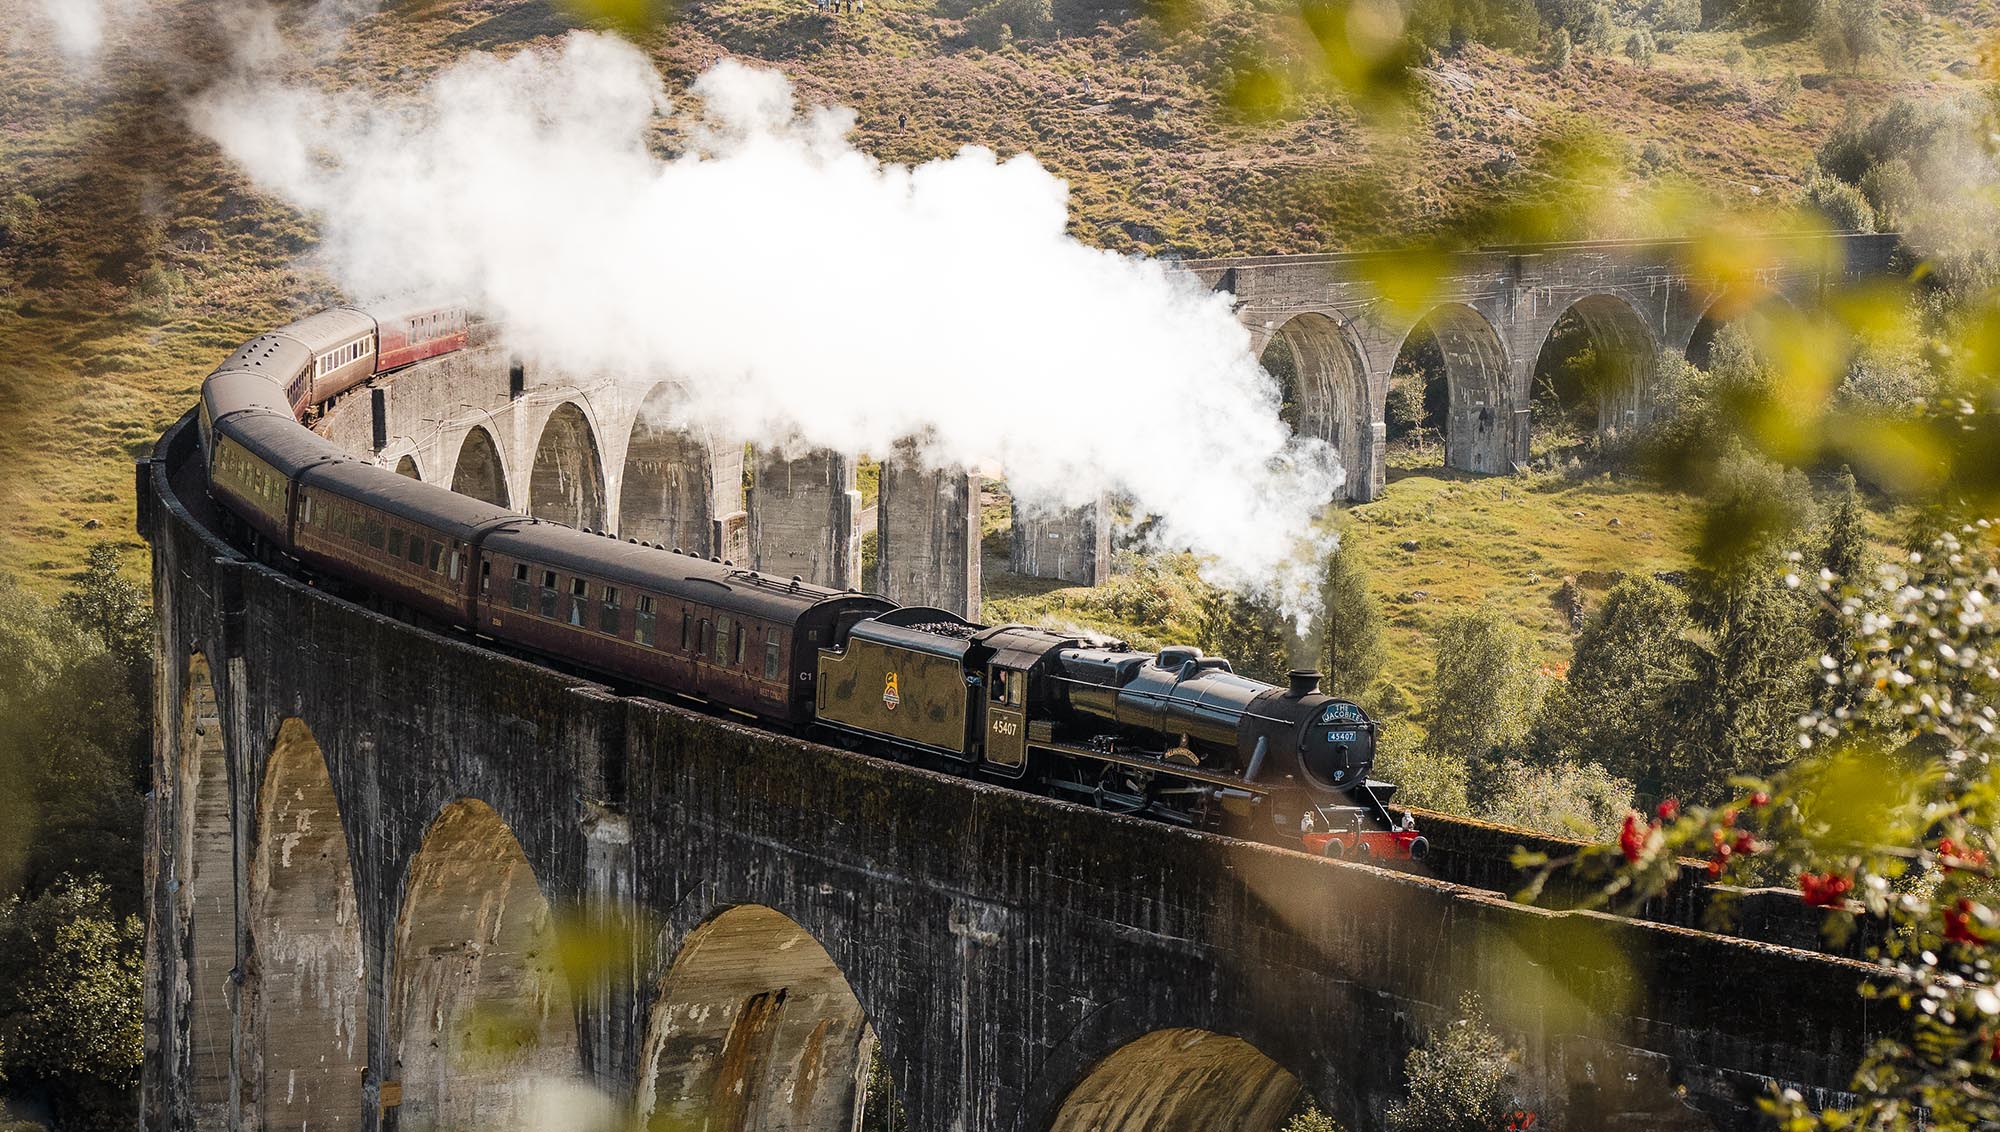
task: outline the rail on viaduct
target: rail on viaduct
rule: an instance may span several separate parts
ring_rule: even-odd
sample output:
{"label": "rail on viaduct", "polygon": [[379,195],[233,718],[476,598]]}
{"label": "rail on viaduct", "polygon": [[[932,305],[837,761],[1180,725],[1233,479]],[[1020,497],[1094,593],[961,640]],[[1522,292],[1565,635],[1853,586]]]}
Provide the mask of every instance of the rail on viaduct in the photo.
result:
{"label": "rail on viaduct", "polygon": [[[864,510],[856,486],[857,454],[798,449],[750,450],[739,439],[706,435],[687,420],[684,392],[670,381],[643,388],[514,360],[491,345],[403,374],[371,391],[371,411],[336,413],[320,426],[334,439],[412,476],[528,513],[838,587],[861,585],[863,537],[872,529],[878,537],[877,588],[894,599],[977,615],[981,568],[980,483],[976,471],[924,469],[895,452],[886,453],[878,506]],[[1375,282],[1390,255],[1340,255],[1192,261],[1179,266],[1209,288],[1228,292],[1257,352],[1286,351],[1292,426],[1333,443],[1347,472],[1340,496],[1358,502],[1376,498],[1385,485],[1385,417],[1390,375],[1403,351],[1422,333],[1434,337],[1447,372],[1443,454],[1449,468],[1503,474],[1528,458],[1532,383],[1538,357],[1564,315],[1573,315],[1600,358],[1612,359],[1613,387],[1600,392],[1599,428],[1626,429],[1649,421],[1655,406],[1654,362],[1663,349],[1702,359],[1718,327],[1760,303],[1814,304],[1831,287],[1889,270],[1897,246],[1894,236],[1833,236],[1775,240],[1758,271],[1732,274],[1702,267],[1688,242],[1570,244],[1477,251],[1450,258],[1429,298],[1414,307],[1384,301]],[[1009,567],[1018,573],[1096,585],[1110,569],[1109,505],[1015,516]]]}
{"label": "rail on viaduct", "polygon": [[[1832,1100],[1883,1021],[1854,991],[1867,969],[1854,961],[1662,923],[1518,906],[1482,887],[1307,856],[1117,817],[808,743],[612,689],[381,616],[245,557],[216,533],[186,420],[139,466],[140,526],[152,545],[158,620],[154,789],[150,797],[144,1126],[154,1129],[614,1128],[851,1131],[860,1122],[870,1064],[881,1063],[913,1132],[1162,1132],[1273,1129],[1303,1093],[1357,1132],[1379,1127],[1408,1050],[1454,1018],[1462,995],[1476,992],[1521,1057],[1527,1098],[1553,1129],[1732,1130],[1753,1127],[1755,1098],[1775,1083]],[[733,469],[655,410],[670,388],[628,401],[524,380],[468,424],[433,393],[495,356],[477,351],[400,376],[389,398],[360,397],[320,427],[419,475],[590,525],[651,524],[648,542],[728,537]],[[751,532],[817,513],[852,518],[848,458],[809,453],[757,459],[751,487],[800,506],[747,517]],[[949,475],[913,477],[925,536],[947,551],[966,496]],[[853,543],[801,519],[783,544],[794,560],[829,568]],[[1244,311],[1278,310],[1282,272],[1255,286],[1239,266]]]}

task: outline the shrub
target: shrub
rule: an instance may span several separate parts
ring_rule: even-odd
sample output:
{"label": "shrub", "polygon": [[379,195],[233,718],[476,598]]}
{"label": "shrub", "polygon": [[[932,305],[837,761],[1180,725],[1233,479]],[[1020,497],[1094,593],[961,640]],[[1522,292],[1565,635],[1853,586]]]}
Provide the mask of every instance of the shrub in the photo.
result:
{"label": "shrub", "polygon": [[1477,996],[1467,994],[1458,1005],[1461,1017],[1407,1056],[1404,1069],[1410,1098],[1390,1105],[1386,1125],[1390,1132],[1488,1132],[1501,1126],[1512,1104],[1512,1090],[1516,1072],[1514,1052],[1487,1026]]}
{"label": "shrub", "polygon": [[1455,756],[1433,752],[1418,741],[1415,728],[1406,721],[1380,720],[1373,776],[1398,785],[1395,803],[1455,814],[1469,814],[1471,810],[1467,794],[1468,767],[1464,760]]}
{"label": "shrub", "polygon": [[1614,837],[1635,800],[1633,782],[1613,775],[1598,763],[1563,763],[1536,765],[1510,758],[1482,781],[1483,798],[1477,812],[1481,818],[1555,834],[1599,841]]}
{"label": "shrub", "polygon": [[1034,37],[1042,35],[1050,29],[1053,19],[1049,0],[994,0],[973,10],[966,20],[966,30],[976,43],[989,49],[997,49],[1016,37]]}
{"label": "shrub", "polygon": [[1876,230],[1874,210],[1860,190],[1847,182],[1836,179],[1815,168],[1808,174],[1803,189],[1805,200],[1834,230],[1870,233]]}

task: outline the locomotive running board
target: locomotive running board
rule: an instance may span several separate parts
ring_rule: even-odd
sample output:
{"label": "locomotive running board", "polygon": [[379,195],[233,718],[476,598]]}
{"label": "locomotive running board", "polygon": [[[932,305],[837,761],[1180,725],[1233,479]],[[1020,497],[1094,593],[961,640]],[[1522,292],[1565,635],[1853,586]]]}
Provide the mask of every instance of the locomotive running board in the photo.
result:
{"label": "locomotive running board", "polygon": [[1258,797],[1268,796],[1269,789],[1245,782],[1239,778],[1210,771],[1168,763],[1158,758],[1093,750],[1055,742],[1039,741],[1029,743],[1030,748],[1068,756],[1152,771],[1173,777],[1238,791]]}

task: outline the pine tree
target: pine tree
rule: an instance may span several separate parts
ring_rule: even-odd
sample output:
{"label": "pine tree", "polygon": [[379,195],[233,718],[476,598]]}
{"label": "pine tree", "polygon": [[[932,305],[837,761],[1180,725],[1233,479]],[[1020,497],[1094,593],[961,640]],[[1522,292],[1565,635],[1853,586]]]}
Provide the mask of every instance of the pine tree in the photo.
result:
{"label": "pine tree", "polygon": [[1686,596],[1675,587],[1649,577],[1629,577],[1618,582],[1606,596],[1601,609],[1580,634],[1566,683],[1558,694],[1552,695],[1538,723],[1535,747],[1565,760],[1594,760],[1614,774],[1650,786],[1663,776],[1664,737],[1672,734],[1678,724],[1674,716],[1698,667],[1698,649],[1691,641],[1693,627]]}
{"label": "pine tree", "polygon": [[1363,695],[1374,683],[1384,663],[1385,651],[1381,638],[1381,611],[1357,554],[1343,546],[1326,559],[1321,588],[1323,606],[1321,666],[1326,678],[1325,691],[1352,698]]}

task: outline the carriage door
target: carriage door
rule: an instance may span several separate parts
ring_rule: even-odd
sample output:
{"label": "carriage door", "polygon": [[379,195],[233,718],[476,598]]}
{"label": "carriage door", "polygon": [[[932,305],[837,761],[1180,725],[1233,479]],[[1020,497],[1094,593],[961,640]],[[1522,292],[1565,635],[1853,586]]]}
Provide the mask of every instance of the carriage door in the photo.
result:
{"label": "carriage door", "polygon": [[988,674],[987,733],[985,739],[985,757],[988,762],[1011,769],[1018,769],[1024,765],[1026,754],[1026,713],[1025,709],[1027,672],[990,665]]}

